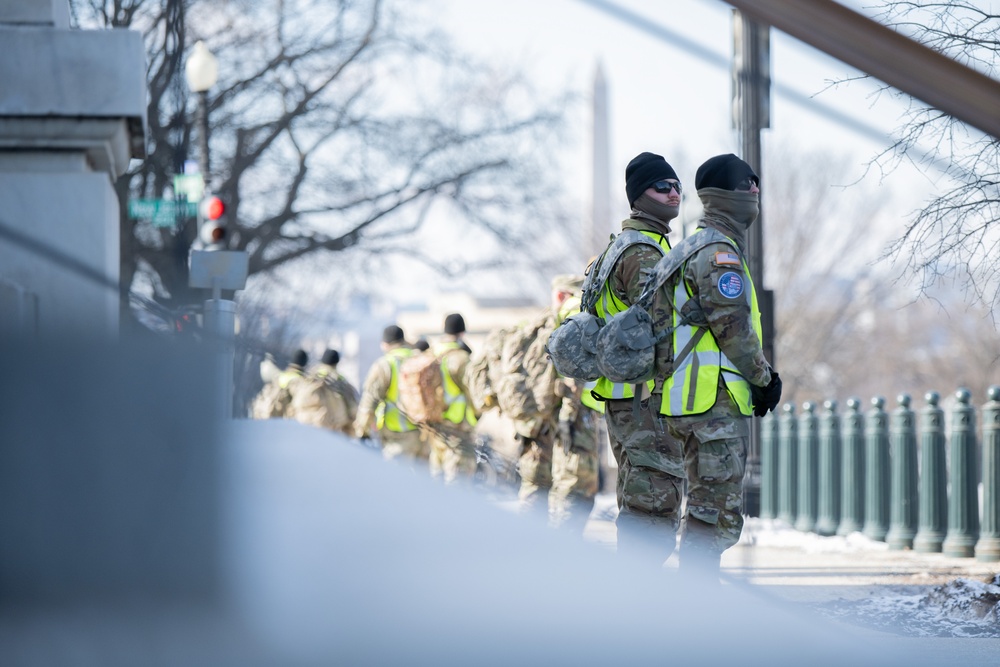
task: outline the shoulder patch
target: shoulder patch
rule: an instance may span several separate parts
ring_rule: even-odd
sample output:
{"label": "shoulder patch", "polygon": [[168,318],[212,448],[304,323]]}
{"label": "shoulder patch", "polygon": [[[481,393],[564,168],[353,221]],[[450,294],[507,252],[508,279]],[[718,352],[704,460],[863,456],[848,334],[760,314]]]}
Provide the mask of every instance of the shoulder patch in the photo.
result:
{"label": "shoulder patch", "polygon": [[715,252],[714,259],[714,264],[717,266],[741,266],[741,262],[740,258],[736,253],[725,251]]}
{"label": "shoulder patch", "polygon": [[717,285],[719,292],[727,298],[732,299],[738,298],[744,292],[744,280],[742,276],[734,272],[725,272],[719,279]]}

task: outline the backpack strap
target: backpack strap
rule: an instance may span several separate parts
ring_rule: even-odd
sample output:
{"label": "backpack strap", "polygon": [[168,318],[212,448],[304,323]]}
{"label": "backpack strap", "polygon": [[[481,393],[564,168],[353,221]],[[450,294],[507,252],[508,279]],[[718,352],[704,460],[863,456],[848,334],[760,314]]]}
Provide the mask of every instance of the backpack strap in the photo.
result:
{"label": "backpack strap", "polygon": [[648,236],[637,230],[631,229],[625,229],[614,238],[586,277],[582,290],[581,303],[581,311],[591,312],[596,305],[600,294],[615,265],[625,250],[634,245],[648,245],[663,253],[663,249],[660,244]]}
{"label": "backpack strap", "polygon": [[[717,243],[724,243],[733,247],[733,242],[727,237],[716,229],[707,227],[685,238],[671,249],[654,267],[645,285],[637,303],[647,310],[651,304],[655,292],[694,254],[705,247]],[[737,247],[736,252],[742,257]]]}

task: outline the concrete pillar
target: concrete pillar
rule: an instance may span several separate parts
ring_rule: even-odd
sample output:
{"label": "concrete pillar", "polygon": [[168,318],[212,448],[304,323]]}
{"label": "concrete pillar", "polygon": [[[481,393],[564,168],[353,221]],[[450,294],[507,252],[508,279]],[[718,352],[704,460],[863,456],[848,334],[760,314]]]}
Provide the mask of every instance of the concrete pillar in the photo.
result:
{"label": "concrete pillar", "polygon": [[956,392],[957,403],[952,409],[949,437],[950,443],[950,489],[948,530],[942,547],[944,555],[954,557],[973,557],[979,530],[979,516],[976,451],[975,409],[970,403],[971,395],[967,389],[961,389]]}
{"label": "concrete pillar", "polygon": [[779,491],[778,496],[779,502],[777,518],[791,525],[795,523],[797,512],[797,457],[797,424],[794,403],[786,403],[783,407],[779,422]]}
{"label": "concrete pillar", "polygon": [[890,527],[885,540],[892,550],[911,549],[917,531],[918,517],[917,485],[918,481],[917,458],[917,450],[914,413],[910,408],[911,397],[907,394],[901,394],[898,398],[898,408],[891,414],[890,433],[891,491],[890,498]]}
{"label": "concrete pillar", "polygon": [[762,418],[760,423],[761,443],[761,496],[760,519],[773,519],[778,516],[779,500],[779,462],[778,439],[778,416],[772,412]]}
{"label": "concrete pillar", "polygon": [[69,30],[68,2],[54,0],[0,1],[0,44],[4,45],[0,66],[0,224],[0,320],[15,333],[51,335],[70,330],[85,336],[117,335],[119,311],[118,281],[120,259],[119,204],[111,183],[128,169],[130,159],[145,157],[145,61],[141,33],[128,30]]}
{"label": "concrete pillar", "polygon": [[888,531],[889,515],[890,472],[887,414],[884,410],[885,398],[878,396],[872,399],[872,408],[867,415],[865,435],[866,449],[866,488],[865,493],[866,507],[863,534],[873,540],[884,541]]}
{"label": "concrete pillar", "polygon": [[941,552],[947,526],[947,483],[946,440],[944,430],[944,411],[939,407],[940,395],[933,391],[926,394],[927,405],[921,412],[921,419],[919,427],[920,447],[919,518],[917,534],[914,539],[914,551],[928,553]]}
{"label": "concrete pillar", "polygon": [[853,396],[847,400],[847,414],[843,417],[842,430],[842,462],[841,515],[837,533],[842,536],[862,530],[864,521],[865,459],[864,416],[860,410],[861,400]]}
{"label": "concrete pillar", "polygon": [[803,413],[799,416],[798,437],[798,506],[796,520],[794,526],[798,531],[809,532],[814,530],[817,518],[818,505],[818,422],[815,413],[815,402],[807,401],[802,404]]}
{"label": "concrete pillar", "polygon": [[982,475],[983,497],[982,523],[979,539],[975,547],[975,555],[978,561],[993,562],[1000,561],[1000,386],[993,385],[988,390],[988,402],[982,407]]}
{"label": "concrete pillar", "polygon": [[840,418],[837,412],[837,401],[828,399],[824,404],[824,410],[820,418],[819,433],[818,516],[815,530],[819,535],[833,536],[837,531],[840,519],[841,465],[841,453]]}

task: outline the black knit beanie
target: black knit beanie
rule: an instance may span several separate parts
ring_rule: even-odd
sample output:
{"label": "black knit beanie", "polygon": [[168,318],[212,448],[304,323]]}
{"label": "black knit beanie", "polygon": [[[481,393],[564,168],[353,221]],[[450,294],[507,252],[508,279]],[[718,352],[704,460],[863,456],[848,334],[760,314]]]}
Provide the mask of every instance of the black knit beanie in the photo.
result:
{"label": "black knit beanie", "polygon": [[322,359],[322,363],[328,365],[332,366],[336,366],[339,362],[340,356],[338,351],[333,349],[327,349],[324,353]]}
{"label": "black knit beanie", "polygon": [[725,190],[734,191],[740,182],[751,176],[759,186],[759,177],[746,162],[732,153],[713,157],[708,160],[699,167],[696,173],[695,186],[697,190],[704,188],[715,188]]}
{"label": "black knit beanie", "polygon": [[384,343],[393,343],[403,341],[405,337],[402,329],[396,325],[389,325],[384,329],[382,339]]}
{"label": "black knit beanie", "polygon": [[303,368],[307,365],[308,361],[308,356],[306,352],[302,349],[298,349],[293,353],[290,364]]}
{"label": "black knit beanie", "polygon": [[446,334],[454,335],[465,332],[466,330],[464,319],[461,314],[454,313],[448,315],[445,319],[444,330]]}
{"label": "black knit beanie", "polygon": [[666,179],[672,179],[679,180],[674,170],[665,160],[662,156],[648,152],[643,152],[630,161],[625,171],[626,191],[628,202],[630,206],[655,182]]}

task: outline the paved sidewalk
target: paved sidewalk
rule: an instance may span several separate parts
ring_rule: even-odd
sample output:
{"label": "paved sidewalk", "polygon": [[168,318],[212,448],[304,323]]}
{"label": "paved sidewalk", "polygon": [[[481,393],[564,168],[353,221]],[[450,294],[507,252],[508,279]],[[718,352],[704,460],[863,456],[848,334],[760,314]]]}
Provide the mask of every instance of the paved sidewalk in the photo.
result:
{"label": "paved sidewalk", "polygon": [[[874,587],[934,587],[962,577],[985,581],[1000,573],[1000,563],[981,562],[973,558],[956,558],[907,550],[891,551],[885,543],[873,541],[858,533],[845,537],[826,537],[794,530],[782,522],[748,518],[740,543],[725,552],[722,561],[723,573],[732,579],[763,587],[776,596],[787,600],[821,601],[825,599],[861,599],[871,595]],[[614,551],[616,541],[614,496],[601,495],[596,500],[593,512],[584,537]]]}
{"label": "paved sidewalk", "polygon": [[990,580],[1000,572],[1000,563],[981,562],[973,558],[955,558],[936,553],[920,553],[909,550],[890,550],[886,544],[873,541],[858,533],[845,537],[824,537],[795,530],[780,522],[749,519],[740,543],[725,553],[723,560],[724,571],[732,577],[767,588],[770,592],[783,598],[817,601],[826,598],[859,599],[871,596],[876,587],[932,587],[942,585],[961,577],[983,581]]}

